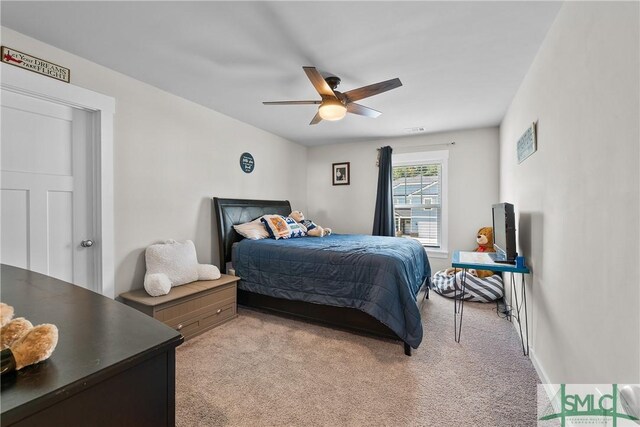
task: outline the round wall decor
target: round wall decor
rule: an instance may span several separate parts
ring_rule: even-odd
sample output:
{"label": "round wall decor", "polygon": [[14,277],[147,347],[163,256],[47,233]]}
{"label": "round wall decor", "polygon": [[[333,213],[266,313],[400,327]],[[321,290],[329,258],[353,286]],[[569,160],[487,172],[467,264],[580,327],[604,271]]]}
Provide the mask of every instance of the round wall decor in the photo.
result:
{"label": "round wall decor", "polygon": [[240,156],[240,166],[244,173],[251,173],[254,169],[255,165],[255,161],[253,157],[250,153],[246,152]]}

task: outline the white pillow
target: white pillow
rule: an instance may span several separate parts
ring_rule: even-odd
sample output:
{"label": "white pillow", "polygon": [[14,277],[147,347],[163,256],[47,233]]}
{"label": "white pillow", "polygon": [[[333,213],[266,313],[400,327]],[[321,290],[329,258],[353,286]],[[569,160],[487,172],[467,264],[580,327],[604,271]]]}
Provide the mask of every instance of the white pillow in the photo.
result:
{"label": "white pillow", "polygon": [[166,275],[172,286],[177,286],[198,280],[198,264],[195,247],[193,242],[188,240],[184,243],[179,243],[172,239],[161,244],[155,244],[148,247],[145,252],[146,266],[146,275],[149,276],[153,274],[162,274]]}
{"label": "white pillow", "polygon": [[268,238],[269,236],[264,224],[261,222],[261,218],[245,223],[232,226],[242,236],[251,240],[258,240]]}

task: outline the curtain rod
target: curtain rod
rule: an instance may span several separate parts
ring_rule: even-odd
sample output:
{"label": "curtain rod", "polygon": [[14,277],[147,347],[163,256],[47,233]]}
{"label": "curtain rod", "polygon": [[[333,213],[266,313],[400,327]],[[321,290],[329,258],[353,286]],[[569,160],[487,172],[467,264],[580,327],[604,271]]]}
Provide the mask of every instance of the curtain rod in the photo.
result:
{"label": "curtain rod", "polygon": [[[415,149],[433,146],[447,146],[454,145],[457,143],[454,141],[450,141],[452,142],[442,143],[424,144],[416,146],[399,147],[397,148],[406,149]],[[380,147],[376,149],[379,151],[383,147]]]}
{"label": "curtain rod", "polygon": [[[455,140],[450,142],[444,143],[425,144],[418,146],[400,147],[404,152],[405,148],[409,153],[412,148],[413,149],[419,149],[427,147],[438,146],[452,146],[456,144]],[[378,149],[377,147],[377,152],[376,167],[380,166],[379,165],[380,159],[380,150],[384,147],[379,147]]]}

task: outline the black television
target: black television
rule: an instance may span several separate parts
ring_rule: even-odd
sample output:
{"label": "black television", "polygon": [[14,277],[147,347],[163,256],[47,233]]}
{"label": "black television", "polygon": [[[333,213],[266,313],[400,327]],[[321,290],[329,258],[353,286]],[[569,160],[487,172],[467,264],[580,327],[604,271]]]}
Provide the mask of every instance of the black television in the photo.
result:
{"label": "black television", "polygon": [[494,242],[494,249],[496,252],[495,262],[503,263],[514,264],[517,256],[516,247],[516,235],[514,206],[509,203],[500,203],[492,205],[493,228]]}

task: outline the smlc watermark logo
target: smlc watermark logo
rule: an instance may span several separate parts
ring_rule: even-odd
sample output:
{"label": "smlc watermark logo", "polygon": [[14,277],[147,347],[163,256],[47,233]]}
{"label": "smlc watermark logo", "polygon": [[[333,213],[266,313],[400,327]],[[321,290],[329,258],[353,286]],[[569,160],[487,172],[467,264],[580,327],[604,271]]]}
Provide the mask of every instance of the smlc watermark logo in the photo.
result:
{"label": "smlc watermark logo", "polygon": [[603,384],[549,384],[538,386],[538,425],[546,427],[557,426],[565,427],[582,425],[615,427],[636,426],[640,423],[638,416],[640,412],[640,407],[635,407],[640,401],[640,387],[632,385]]}

